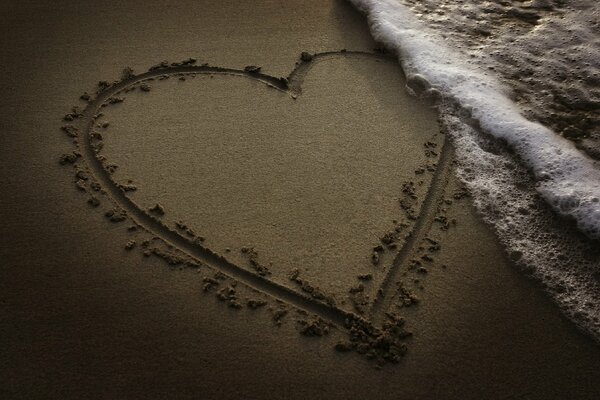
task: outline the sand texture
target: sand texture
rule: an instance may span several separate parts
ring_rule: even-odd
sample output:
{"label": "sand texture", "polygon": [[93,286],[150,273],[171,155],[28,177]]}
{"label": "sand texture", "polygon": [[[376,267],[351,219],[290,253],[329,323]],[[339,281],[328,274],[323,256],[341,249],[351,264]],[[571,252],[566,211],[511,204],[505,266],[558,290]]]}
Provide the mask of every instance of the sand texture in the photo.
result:
{"label": "sand texture", "polygon": [[433,105],[408,95],[401,67],[370,38],[365,19],[346,2],[152,2],[5,3],[0,11],[2,64],[1,141],[2,276],[0,280],[0,398],[139,398],[276,399],[287,398],[590,399],[600,394],[600,348],[562,316],[552,302],[508,260],[493,234],[475,215],[467,190],[455,179],[452,143],[440,129]]}

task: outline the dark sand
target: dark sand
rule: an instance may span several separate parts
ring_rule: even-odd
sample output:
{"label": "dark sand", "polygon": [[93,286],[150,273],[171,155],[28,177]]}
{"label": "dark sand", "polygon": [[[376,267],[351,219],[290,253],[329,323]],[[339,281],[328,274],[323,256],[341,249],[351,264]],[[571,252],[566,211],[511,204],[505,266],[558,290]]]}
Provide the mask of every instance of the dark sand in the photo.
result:
{"label": "dark sand", "polygon": [[[415,212],[419,211],[433,171],[415,175],[415,170],[439,158],[424,147],[434,133],[431,111],[397,91],[403,86],[399,69],[386,61],[339,54],[331,60],[316,60],[297,99],[245,77],[200,76],[149,82],[150,92],[127,92],[123,103],[106,107],[107,127],[99,126],[109,161],[119,165],[113,179],[138,190],[125,192],[145,209],[160,203],[165,213],[153,213],[174,229],[179,220],[205,238],[204,246],[240,265],[249,255],[240,251],[243,246],[255,246],[261,265],[273,262],[268,279],[302,293],[299,282],[308,281],[336,299],[342,309],[353,310],[348,290],[359,285],[358,274],[373,273],[374,279],[364,284],[370,297],[391,266],[388,258],[373,266],[371,252],[396,218],[416,230],[405,259],[388,288],[390,294],[400,278],[406,305],[417,297],[419,303],[393,310],[404,317],[413,336],[403,342],[409,350],[398,364],[386,364],[382,369],[356,352],[336,353],[334,344],[347,338],[344,328],[331,328],[325,337],[304,337],[300,333],[312,319],[297,312],[297,295],[282,293],[283,303],[229,279],[204,294],[203,288],[215,272],[207,267],[170,266],[158,256],[142,257],[143,251],[184,257],[160,244],[142,245],[154,235],[129,229],[131,221],[112,222],[103,214],[114,206],[100,193],[98,208],[86,202],[90,195],[77,189],[71,165],[59,166],[59,156],[74,149],[60,121],[84,91],[94,94],[96,81],[118,79],[125,65],[141,72],[162,59],[174,61],[195,57],[201,63],[243,70],[246,65],[262,66],[261,72],[276,77],[289,75],[303,50],[313,53],[344,50],[372,52],[375,47],[363,18],[344,2],[261,2],[226,7],[218,2],[161,3],[35,5],[21,2],[2,6],[2,127],[1,261],[0,394],[3,398],[486,398],[596,398],[600,392],[600,349],[567,321],[537,287],[511,265],[491,232],[477,218],[451,173],[434,178],[436,199],[446,199],[441,208],[422,206],[426,212],[416,224],[396,204],[412,190],[402,182],[424,180],[416,189]],[[294,169],[276,168],[264,160],[287,162],[295,150]],[[253,196],[252,188],[269,184],[270,195]],[[381,133],[375,141],[365,140],[369,127]],[[268,304],[252,311],[247,299]],[[275,194],[292,192],[305,196],[299,200]],[[296,267],[302,273],[291,282],[287,275]],[[443,138],[435,139],[437,155]],[[315,213],[303,206],[312,201]],[[319,150],[318,159],[305,158]]]}

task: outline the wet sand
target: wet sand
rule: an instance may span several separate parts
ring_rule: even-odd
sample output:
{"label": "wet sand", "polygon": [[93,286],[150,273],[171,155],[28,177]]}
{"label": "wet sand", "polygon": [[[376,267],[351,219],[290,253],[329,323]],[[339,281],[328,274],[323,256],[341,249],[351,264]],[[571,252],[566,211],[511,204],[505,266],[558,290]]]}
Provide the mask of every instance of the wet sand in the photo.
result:
{"label": "wet sand", "polygon": [[[576,330],[547,298],[507,260],[491,232],[477,218],[466,194],[450,173],[440,175],[442,136],[431,142],[432,114],[427,106],[394,91],[403,86],[399,70],[378,55],[354,59],[340,49],[377,54],[362,17],[344,2],[279,4],[263,1],[248,6],[226,6],[213,2],[170,5],[66,4],[62,6],[6,5],[1,18],[7,30],[2,39],[3,64],[2,137],[3,226],[0,340],[4,362],[0,374],[0,393],[5,398],[308,398],[593,398],[600,392],[600,349]],[[104,166],[118,165],[110,177],[123,186],[117,189],[168,228],[129,222],[131,214],[94,187],[93,171],[82,180],[67,158],[61,167],[59,157],[73,151],[72,139],[59,128],[78,121],[60,121],[73,105],[87,106],[79,97],[84,91],[94,95],[98,80],[117,81],[126,65],[139,74],[163,59],[176,61],[189,59],[237,70],[244,76],[173,74],[167,80],[148,81],[149,88],[120,93],[126,101],[109,105],[93,129],[102,135]],[[365,292],[371,301],[382,283],[388,294],[373,310],[368,302],[364,315],[374,311],[380,323],[388,308],[406,320],[402,328],[413,333],[399,341],[408,351],[397,362],[382,366],[355,351],[336,352],[336,344],[348,342],[348,331],[334,322],[359,309]],[[243,67],[262,66],[260,72],[275,79],[288,76],[297,63],[315,63],[302,83],[302,93],[292,100],[293,91],[267,87]],[[314,213],[302,208],[285,213],[293,204],[271,194],[248,209],[254,187],[271,182],[269,172],[280,174],[272,193],[293,192],[308,196],[299,205],[314,201]],[[392,255],[384,234],[404,221],[412,237],[398,236],[399,268],[391,268],[391,257],[372,262],[379,242]],[[168,247],[157,235],[168,240],[176,235],[200,240],[198,257]],[[300,146],[307,151],[297,153],[294,171],[315,164],[303,174],[259,163],[269,155],[282,162]],[[300,52],[336,52],[332,60],[301,60]],[[375,141],[360,142],[369,126],[382,133]],[[266,282],[237,271],[236,266],[258,274],[267,266]],[[361,148],[381,157],[356,156],[357,165],[346,165]],[[296,221],[307,233],[308,242],[288,227]],[[305,144],[287,136],[299,131],[309,132]],[[303,158],[310,149],[322,151],[317,161]],[[235,274],[234,280],[217,274],[220,267]],[[343,140],[346,132],[360,147],[354,149]],[[224,154],[230,154],[228,168],[219,168]],[[333,112],[347,111],[349,118],[334,119]],[[331,245],[339,256],[321,257]],[[335,320],[331,327],[311,314]],[[360,176],[374,157],[378,163]],[[405,125],[394,136],[394,122]],[[314,299],[315,286],[326,296]],[[342,257],[347,270],[335,262]],[[231,223],[243,220],[238,230]]]}

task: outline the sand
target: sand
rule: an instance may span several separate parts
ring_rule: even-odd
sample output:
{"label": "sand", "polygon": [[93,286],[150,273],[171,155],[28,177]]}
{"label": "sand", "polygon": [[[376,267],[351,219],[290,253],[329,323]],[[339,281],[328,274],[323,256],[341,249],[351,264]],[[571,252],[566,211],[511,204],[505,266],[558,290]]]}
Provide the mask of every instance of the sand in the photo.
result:
{"label": "sand", "polygon": [[[453,176],[451,145],[437,129],[434,110],[404,93],[402,71],[371,41],[364,18],[344,2],[258,2],[248,5],[225,5],[215,2],[121,4],[3,5],[2,25],[8,27],[2,39],[2,164],[2,301],[0,392],[3,398],[398,398],[593,398],[600,390],[600,349],[574,328],[536,286],[508,261],[491,231],[478,220],[466,193]],[[375,331],[356,318],[350,333],[345,320],[356,314],[375,322]],[[96,95],[97,82],[123,79],[122,83]],[[392,352],[372,346],[376,338],[392,341]],[[144,72],[162,60],[186,63]],[[395,318],[382,328],[388,310]],[[90,141],[82,133],[88,129],[96,133]]]}

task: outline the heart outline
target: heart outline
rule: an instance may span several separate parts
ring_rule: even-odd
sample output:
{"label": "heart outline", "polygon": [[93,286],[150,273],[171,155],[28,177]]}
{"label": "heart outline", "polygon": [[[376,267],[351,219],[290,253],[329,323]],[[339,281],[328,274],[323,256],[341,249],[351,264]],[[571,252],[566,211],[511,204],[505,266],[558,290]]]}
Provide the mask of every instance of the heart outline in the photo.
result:
{"label": "heart outline", "polygon": [[[218,74],[250,78],[261,82],[277,90],[287,93],[294,98],[300,95],[304,78],[317,60],[343,56],[354,56],[381,59],[391,59],[381,54],[345,50],[313,54],[312,60],[298,63],[287,78],[277,78],[257,71],[218,67],[206,65],[172,65],[135,75],[131,75],[104,88],[87,105],[81,114],[76,114],[76,123],[81,127],[82,141],[75,139],[75,143],[80,150],[89,174],[93,176],[112,203],[117,207],[127,213],[127,217],[136,225],[193,258],[243,283],[247,286],[318,316],[338,326],[343,326],[347,320],[364,319],[365,317],[342,309],[333,304],[319,301],[289,287],[267,278],[235,264],[198,242],[193,242],[148,213],[131,199],[126,194],[113,179],[100,158],[92,140],[92,135],[97,113],[105,106],[112,97],[119,94],[129,87],[153,78],[174,75],[197,74]],[[435,170],[428,189],[408,238],[396,255],[378,290],[384,293],[380,302],[376,297],[366,317],[371,322],[379,321],[394,299],[396,293],[388,294],[390,285],[395,281],[409,257],[430,229],[437,207],[441,202],[450,170],[451,150],[448,141],[445,136]]]}

